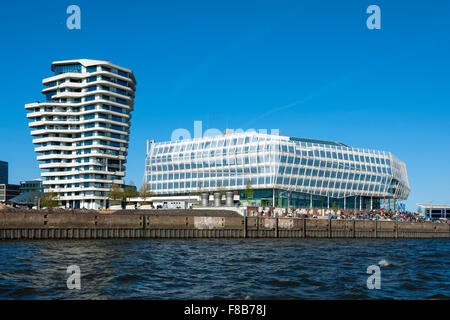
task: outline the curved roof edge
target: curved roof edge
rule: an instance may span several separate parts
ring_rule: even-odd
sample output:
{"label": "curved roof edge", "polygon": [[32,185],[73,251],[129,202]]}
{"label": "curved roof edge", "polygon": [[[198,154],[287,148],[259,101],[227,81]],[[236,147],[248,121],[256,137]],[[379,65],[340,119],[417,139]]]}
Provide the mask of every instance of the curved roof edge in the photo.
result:
{"label": "curved roof edge", "polygon": [[107,65],[114,68],[130,73],[135,83],[137,83],[136,82],[133,71],[129,69],[120,66],[112,63],[110,61],[104,60],[82,59],[70,59],[72,60],[67,60],[53,61],[51,65],[51,70],[54,71],[54,66],[59,65],[71,64],[75,63],[79,63],[86,67],[98,65]]}

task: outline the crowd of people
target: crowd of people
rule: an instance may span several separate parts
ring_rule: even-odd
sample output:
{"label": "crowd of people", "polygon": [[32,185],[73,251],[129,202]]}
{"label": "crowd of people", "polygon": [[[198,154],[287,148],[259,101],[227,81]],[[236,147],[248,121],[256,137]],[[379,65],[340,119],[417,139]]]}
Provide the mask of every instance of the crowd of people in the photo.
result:
{"label": "crowd of people", "polygon": [[380,209],[374,210],[364,210],[360,211],[356,210],[343,210],[321,209],[307,209],[267,208],[255,207],[253,208],[249,208],[249,216],[293,217],[302,218],[319,218],[326,219],[349,220],[375,220],[394,221],[425,222],[450,223],[450,219],[435,219],[433,220],[417,213],[406,211],[401,211]]}
{"label": "crowd of people", "polygon": [[421,222],[432,221],[416,213],[410,212],[405,212],[390,210],[369,210],[367,211],[363,211],[337,212],[333,212],[329,214],[331,219],[340,219],[363,220],[381,220],[400,221]]}

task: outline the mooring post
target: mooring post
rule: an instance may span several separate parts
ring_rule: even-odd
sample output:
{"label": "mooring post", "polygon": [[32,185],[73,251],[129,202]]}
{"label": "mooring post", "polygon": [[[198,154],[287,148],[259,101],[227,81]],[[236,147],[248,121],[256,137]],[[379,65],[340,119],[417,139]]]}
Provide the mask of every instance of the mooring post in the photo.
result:
{"label": "mooring post", "polygon": [[280,218],[276,217],[275,222],[275,238],[278,238],[279,237],[278,228],[278,224],[279,220],[278,219]]}
{"label": "mooring post", "polygon": [[397,217],[396,223],[395,234],[395,238],[398,239],[398,236],[399,222]]}
{"label": "mooring post", "polygon": [[352,234],[353,238],[356,238],[356,229],[355,231],[356,227],[356,220],[353,220],[352,227]]}
{"label": "mooring post", "polygon": [[329,214],[328,225],[328,238],[331,238],[332,234],[331,232],[331,228],[332,222],[331,222],[332,220],[330,215]]}
{"label": "mooring post", "polygon": [[245,210],[244,215],[244,226],[243,228],[244,238],[247,238],[247,215]]}
{"label": "mooring post", "polygon": [[306,238],[306,220],[304,216],[303,219],[303,238]]}
{"label": "mooring post", "polygon": [[374,233],[374,237],[377,238],[377,219],[375,219],[375,226]]}

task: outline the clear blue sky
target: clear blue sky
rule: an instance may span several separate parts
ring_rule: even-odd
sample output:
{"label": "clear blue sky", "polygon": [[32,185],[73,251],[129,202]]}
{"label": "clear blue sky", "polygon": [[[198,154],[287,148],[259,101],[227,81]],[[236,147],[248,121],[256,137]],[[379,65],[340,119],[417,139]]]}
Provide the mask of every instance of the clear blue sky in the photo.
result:
{"label": "clear blue sky", "polygon": [[[142,182],[147,139],[169,140],[174,129],[185,128],[193,132],[193,121],[202,120],[205,128],[279,129],[285,135],[341,141],[352,146],[391,151],[406,163],[412,190],[407,207],[414,210],[419,202],[450,203],[450,1],[361,1],[240,0],[206,1],[84,1],[70,1],[6,1],[1,3],[0,24],[2,75],[0,81],[2,116],[0,120],[0,159],[10,162],[10,183],[39,178],[40,174],[23,104],[43,99],[41,79],[50,75],[51,61],[80,58],[107,60],[133,70],[138,82],[132,124],[126,180],[139,186]],[[81,7],[81,30],[67,30],[66,25],[66,9],[71,3]],[[366,26],[366,9],[371,3],[381,7],[381,30],[368,30]]]}

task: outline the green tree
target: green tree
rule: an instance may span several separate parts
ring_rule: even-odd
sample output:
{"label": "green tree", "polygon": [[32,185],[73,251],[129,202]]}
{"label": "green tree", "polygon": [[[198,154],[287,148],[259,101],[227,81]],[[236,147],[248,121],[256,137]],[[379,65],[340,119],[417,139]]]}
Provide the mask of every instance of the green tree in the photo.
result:
{"label": "green tree", "polygon": [[339,208],[336,202],[334,202],[332,206],[332,209],[335,211],[337,211]]}
{"label": "green tree", "polygon": [[59,206],[60,204],[58,199],[56,193],[51,192],[49,193],[45,193],[42,198],[41,201],[41,207],[46,208],[54,208]]}
{"label": "green tree", "polygon": [[148,198],[152,196],[152,193],[150,185],[147,183],[143,183],[139,192],[139,197],[143,199],[144,201]]}
{"label": "green tree", "polygon": [[246,188],[243,193],[246,199],[253,199],[254,193],[254,191],[252,187],[252,183],[251,180],[247,180],[246,184]]}
{"label": "green tree", "polygon": [[134,186],[126,186],[122,188],[118,185],[113,185],[108,195],[109,198],[113,200],[120,201],[122,209],[125,209],[127,200],[131,198],[139,196],[139,194],[136,190]]}
{"label": "green tree", "polygon": [[124,188],[124,193],[125,199],[136,197],[140,196],[139,195],[139,191],[138,193],[135,186],[129,185]]}
{"label": "green tree", "polygon": [[111,189],[108,195],[109,198],[113,200],[121,200],[124,198],[124,194],[123,191],[119,185],[114,184]]}

